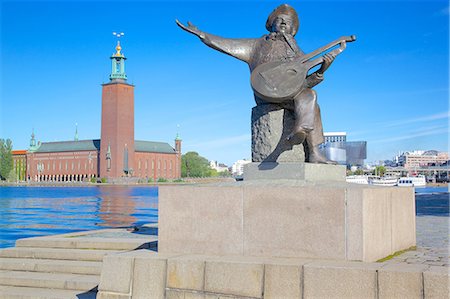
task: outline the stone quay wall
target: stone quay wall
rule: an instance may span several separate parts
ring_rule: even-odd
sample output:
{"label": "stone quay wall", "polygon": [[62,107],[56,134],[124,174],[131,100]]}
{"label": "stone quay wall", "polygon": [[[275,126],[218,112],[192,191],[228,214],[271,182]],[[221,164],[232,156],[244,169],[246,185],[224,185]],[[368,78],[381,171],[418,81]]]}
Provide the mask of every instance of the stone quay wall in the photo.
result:
{"label": "stone quay wall", "polygon": [[202,299],[227,299],[311,298],[450,298],[449,277],[449,268],[424,265],[395,265],[384,263],[371,263],[308,259],[264,258],[252,258],[248,257],[160,254],[147,250],[139,250],[120,254],[106,256],[103,261],[103,266],[97,299],[122,299],[157,298],[177,299],[181,298]]}

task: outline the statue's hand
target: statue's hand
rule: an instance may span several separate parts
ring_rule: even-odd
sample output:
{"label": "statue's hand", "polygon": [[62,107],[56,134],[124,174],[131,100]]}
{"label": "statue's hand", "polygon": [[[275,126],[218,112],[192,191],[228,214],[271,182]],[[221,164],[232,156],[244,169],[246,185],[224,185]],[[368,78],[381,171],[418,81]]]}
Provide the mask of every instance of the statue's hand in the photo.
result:
{"label": "statue's hand", "polygon": [[204,39],[205,37],[205,36],[204,32],[201,31],[195,26],[190,22],[188,20],[188,26],[186,26],[177,20],[176,21],[177,25],[184,30],[197,36],[201,39]]}
{"label": "statue's hand", "polygon": [[331,53],[326,53],[323,57],[323,62],[320,68],[317,72],[318,73],[323,74],[329,67],[332,63],[336,57],[336,55]]}

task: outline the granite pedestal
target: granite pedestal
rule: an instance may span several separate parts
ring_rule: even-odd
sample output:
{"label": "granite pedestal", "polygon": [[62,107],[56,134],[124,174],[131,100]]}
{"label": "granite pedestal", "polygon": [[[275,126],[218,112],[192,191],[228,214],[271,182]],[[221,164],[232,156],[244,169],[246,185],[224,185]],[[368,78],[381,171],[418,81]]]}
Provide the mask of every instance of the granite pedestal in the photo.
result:
{"label": "granite pedestal", "polygon": [[299,162],[253,162],[248,164],[244,165],[244,174],[243,176],[245,181],[256,180],[298,180],[311,182],[326,181],[337,181],[344,182],[346,177],[346,167],[341,165],[336,165],[318,164]]}
{"label": "granite pedestal", "polygon": [[415,245],[415,205],[413,188],[381,187],[351,184],[337,181],[277,180],[244,180],[243,182],[203,185],[177,186],[159,186],[159,224],[158,249],[160,253],[169,253],[231,255],[269,257],[320,258],[372,262],[387,256],[395,252]]}

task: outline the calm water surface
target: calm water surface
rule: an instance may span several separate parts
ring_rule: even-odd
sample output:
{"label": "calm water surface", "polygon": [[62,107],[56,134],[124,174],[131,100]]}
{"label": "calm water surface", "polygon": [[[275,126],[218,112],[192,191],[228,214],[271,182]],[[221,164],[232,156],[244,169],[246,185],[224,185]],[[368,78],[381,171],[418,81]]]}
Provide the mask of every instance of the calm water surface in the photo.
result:
{"label": "calm water surface", "polygon": [[0,187],[0,248],[14,246],[15,240],[21,238],[44,235],[65,233],[86,230],[137,225],[146,223],[157,222],[158,213],[157,209],[158,191],[157,187],[100,186],[102,187]]}
{"label": "calm water surface", "polygon": [[[13,247],[16,239],[43,235],[58,234],[93,229],[129,226],[157,222],[158,216],[158,187],[100,186],[102,187],[0,187],[0,247]],[[448,188],[416,188],[416,216],[449,216],[449,197]]]}

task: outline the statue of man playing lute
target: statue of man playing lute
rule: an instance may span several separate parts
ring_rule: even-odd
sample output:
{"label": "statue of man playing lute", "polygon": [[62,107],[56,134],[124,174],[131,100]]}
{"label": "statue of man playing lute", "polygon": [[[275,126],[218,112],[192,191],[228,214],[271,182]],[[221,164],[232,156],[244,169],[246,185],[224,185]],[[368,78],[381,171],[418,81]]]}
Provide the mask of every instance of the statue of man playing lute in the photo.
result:
{"label": "statue of man playing lute", "polygon": [[[347,42],[355,41],[355,36],[343,37],[309,54],[305,54],[298,46],[294,37],[299,28],[299,20],[296,12],[290,5],[284,4],[277,7],[269,16],[266,23],[266,28],[270,33],[259,38],[239,39],[223,38],[202,31],[188,21],[188,26],[183,25],[177,20],[177,24],[184,30],[199,37],[201,41],[211,48],[232,56],[247,63],[251,72],[251,83],[257,104],[271,103],[280,104],[293,102],[293,110],[295,118],[295,124],[287,139],[297,144],[306,143],[306,162],[334,164],[334,162],[327,160],[320,152],[318,146],[324,141],[320,110],[317,101],[317,94],[312,88],[323,81],[325,72],[333,62],[336,56],[344,50]],[[321,65],[315,72],[308,73],[313,67]]]}

